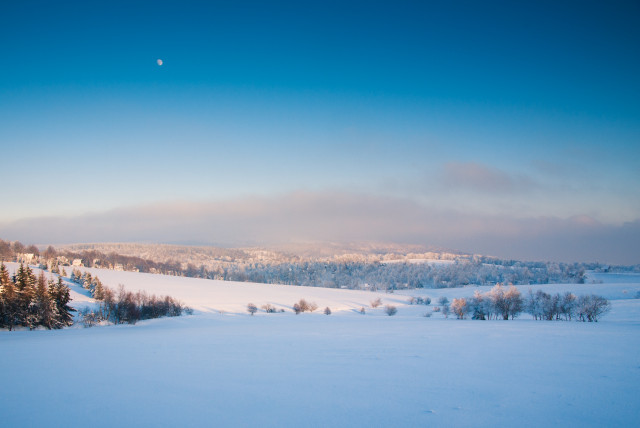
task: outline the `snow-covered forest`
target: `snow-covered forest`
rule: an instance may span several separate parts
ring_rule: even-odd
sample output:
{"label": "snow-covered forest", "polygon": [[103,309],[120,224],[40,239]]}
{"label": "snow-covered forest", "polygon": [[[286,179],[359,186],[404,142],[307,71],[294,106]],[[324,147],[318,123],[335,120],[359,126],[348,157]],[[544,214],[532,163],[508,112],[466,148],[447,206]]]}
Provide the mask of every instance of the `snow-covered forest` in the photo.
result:
{"label": "snow-covered forest", "polygon": [[639,271],[640,266],[618,267],[589,263],[530,262],[499,259],[485,256],[428,251],[417,253],[395,248],[389,253],[389,248],[363,249],[323,256],[262,249],[226,249],[211,247],[195,247],[130,244],[84,244],[56,249],[50,246],[40,254],[36,247],[0,241],[0,257],[9,262],[27,257],[53,268],[71,264],[80,266],[230,281],[353,289],[386,290],[425,288],[447,288],[471,285],[492,285],[498,283],[519,285],[557,283],[584,283],[586,270],[621,271]]}

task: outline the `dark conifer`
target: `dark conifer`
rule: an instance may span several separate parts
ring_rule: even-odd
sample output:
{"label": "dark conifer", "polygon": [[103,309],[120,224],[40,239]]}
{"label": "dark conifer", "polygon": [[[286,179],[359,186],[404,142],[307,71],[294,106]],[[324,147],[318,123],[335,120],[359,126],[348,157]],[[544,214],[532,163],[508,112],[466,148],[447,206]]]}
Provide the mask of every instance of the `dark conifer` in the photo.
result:
{"label": "dark conifer", "polygon": [[0,326],[8,328],[11,331],[14,327],[20,323],[20,315],[18,298],[18,294],[14,283],[9,276],[8,272],[4,264],[0,264],[0,285],[2,290],[0,303],[2,311],[0,315]]}
{"label": "dark conifer", "polygon": [[65,326],[69,326],[73,324],[73,315],[70,313],[77,311],[68,305],[71,300],[69,287],[65,285],[59,276],[57,283],[50,292],[53,291],[51,297],[58,315],[57,318],[58,323],[54,328],[60,328]]}
{"label": "dark conifer", "polygon": [[57,323],[57,314],[51,296],[48,291],[46,281],[42,271],[38,277],[34,301],[36,320],[37,325],[41,325],[49,329],[53,328]]}

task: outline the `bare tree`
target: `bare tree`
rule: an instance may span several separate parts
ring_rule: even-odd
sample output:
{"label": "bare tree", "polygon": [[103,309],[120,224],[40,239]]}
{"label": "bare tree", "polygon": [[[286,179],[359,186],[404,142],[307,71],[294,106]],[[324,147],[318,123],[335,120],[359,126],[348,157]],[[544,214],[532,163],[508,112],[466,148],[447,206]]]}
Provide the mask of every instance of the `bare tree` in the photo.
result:
{"label": "bare tree", "polygon": [[610,311],[611,307],[609,301],[603,297],[591,294],[593,295],[580,296],[577,300],[577,314],[580,320],[580,321],[597,322],[602,315]]}
{"label": "bare tree", "polygon": [[449,305],[443,305],[442,308],[442,314],[446,317],[444,318],[448,318],[449,312],[450,314],[450,309]]}
{"label": "bare tree", "polygon": [[300,300],[298,303],[299,307],[301,312],[305,312],[309,310],[310,308],[310,306],[308,302],[304,299],[300,299]]}
{"label": "bare tree", "polygon": [[274,313],[277,311],[275,307],[273,305],[269,304],[266,304],[262,306],[262,308],[265,312],[270,313]]}
{"label": "bare tree", "polygon": [[252,316],[256,313],[258,309],[256,305],[252,303],[249,303],[247,306],[247,310]]}
{"label": "bare tree", "polygon": [[45,251],[44,250],[43,256],[47,259],[52,259],[56,257],[57,253],[55,249],[55,248],[50,245],[49,245]]}
{"label": "bare tree", "polygon": [[458,298],[460,299],[453,299],[452,303],[451,308],[458,319],[465,319],[466,316],[469,310],[466,299],[462,298]]}
{"label": "bare tree", "polygon": [[523,310],[523,300],[519,291],[514,285],[510,285],[504,294],[507,319],[509,318],[513,319],[519,315]]}
{"label": "bare tree", "polygon": [[296,315],[301,314],[299,313],[303,312],[301,307],[300,307],[299,303],[294,303],[293,308],[294,311]]}

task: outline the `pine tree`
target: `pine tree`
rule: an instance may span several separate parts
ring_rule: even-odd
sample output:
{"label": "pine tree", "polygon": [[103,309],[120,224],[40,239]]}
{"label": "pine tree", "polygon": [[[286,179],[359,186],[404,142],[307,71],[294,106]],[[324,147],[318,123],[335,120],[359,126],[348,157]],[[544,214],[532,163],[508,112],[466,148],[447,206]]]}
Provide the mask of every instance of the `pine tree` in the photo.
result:
{"label": "pine tree", "polygon": [[21,263],[15,275],[14,276],[14,282],[16,286],[18,291],[22,291],[27,285],[27,281],[28,277],[27,272],[24,266],[25,265]]}
{"label": "pine tree", "polygon": [[92,291],[92,285],[93,279],[91,274],[87,272],[85,272],[82,276],[81,281],[83,288],[88,289],[86,290]]}
{"label": "pine tree", "polygon": [[0,263],[0,287],[3,287],[11,281],[8,271],[5,266],[4,263]]}
{"label": "pine tree", "polygon": [[57,318],[57,323],[55,328],[60,328],[64,326],[69,326],[73,324],[73,315],[70,313],[76,310],[67,305],[71,300],[70,293],[70,289],[63,283],[61,278],[59,276],[57,284],[56,283],[52,290],[50,287],[50,293],[58,315]]}
{"label": "pine tree", "polygon": [[11,331],[15,325],[20,323],[19,309],[18,294],[14,283],[9,276],[8,272],[4,264],[0,264],[1,308],[2,312],[0,314],[0,326],[7,327]]}
{"label": "pine tree", "polygon": [[30,328],[35,328],[35,323],[34,309],[32,306],[35,293],[35,286],[36,280],[35,276],[30,268],[21,264],[15,276],[15,282],[17,293],[17,316],[19,324],[23,325]]}
{"label": "pine tree", "polygon": [[97,300],[103,300],[104,298],[104,288],[100,280],[96,277],[95,279],[94,277],[95,285],[93,289],[93,297]]}
{"label": "pine tree", "polygon": [[57,314],[51,296],[48,291],[46,281],[42,271],[38,277],[34,301],[36,320],[36,325],[41,325],[49,329],[53,328],[56,324]]}

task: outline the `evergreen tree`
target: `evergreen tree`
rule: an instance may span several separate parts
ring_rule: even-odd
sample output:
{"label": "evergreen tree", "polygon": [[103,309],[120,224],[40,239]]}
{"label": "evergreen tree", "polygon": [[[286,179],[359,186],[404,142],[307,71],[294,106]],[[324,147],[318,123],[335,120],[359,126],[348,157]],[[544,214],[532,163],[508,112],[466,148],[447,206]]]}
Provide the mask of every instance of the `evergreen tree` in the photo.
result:
{"label": "evergreen tree", "polygon": [[43,273],[41,272],[38,278],[35,293],[34,303],[36,319],[36,324],[41,325],[49,329],[53,328],[56,324],[57,314],[50,294],[47,288],[47,284]]}
{"label": "evergreen tree", "polygon": [[85,272],[82,276],[81,281],[83,288],[88,289],[86,290],[92,291],[92,285],[93,279],[91,274],[87,272]]}
{"label": "evergreen tree", "polygon": [[69,326],[73,324],[73,316],[70,312],[76,312],[73,308],[67,305],[71,300],[69,287],[65,285],[60,277],[58,277],[58,281],[50,291],[51,297],[58,315],[57,318],[58,323],[54,328],[60,328],[64,326]]}
{"label": "evergreen tree", "polygon": [[0,314],[0,326],[6,327],[11,331],[15,325],[20,324],[20,315],[18,298],[18,294],[14,283],[9,276],[8,272],[4,264],[0,264],[0,279],[1,293],[0,308],[2,311]]}
{"label": "evergreen tree", "polygon": [[27,285],[28,277],[26,269],[28,269],[28,266],[25,270],[25,265],[21,263],[15,275],[14,276],[14,282],[16,286],[18,291],[22,291]]}
{"label": "evergreen tree", "polygon": [[93,289],[93,297],[97,300],[103,300],[104,298],[104,288],[100,280],[96,277],[95,279],[94,277],[95,285]]}
{"label": "evergreen tree", "polygon": [[10,283],[11,281],[8,271],[5,266],[4,263],[0,263],[0,288],[4,287]]}
{"label": "evergreen tree", "polygon": [[35,328],[35,320],[34,309],[32,306],[35,293],[35,288],[36,278],[31,269],[23,264],[21,264],[15,276],[15,283],[17,295],[17,312],[16,316],[20,324],[30,328]]}

